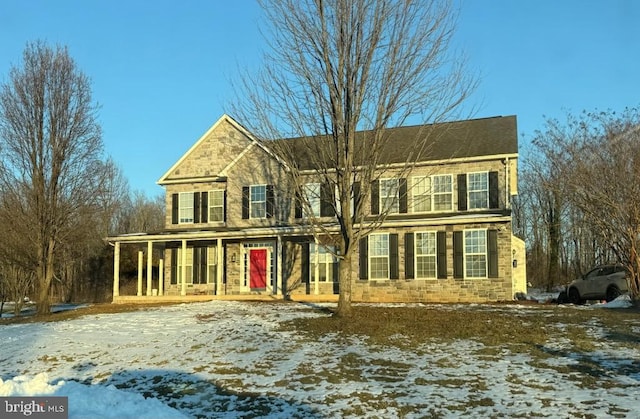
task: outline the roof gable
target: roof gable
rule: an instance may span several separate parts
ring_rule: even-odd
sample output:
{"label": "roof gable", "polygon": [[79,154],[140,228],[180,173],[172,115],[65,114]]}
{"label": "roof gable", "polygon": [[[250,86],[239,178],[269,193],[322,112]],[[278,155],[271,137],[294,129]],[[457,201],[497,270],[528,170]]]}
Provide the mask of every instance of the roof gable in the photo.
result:
{"label": "roof gable", "polygon": [[215,122],[166,173],[156,182],[161,185],[177,182],[206,178],[220,178],[225,177],[228,170],[245,154],[254,146],[264,149],[246,129],[229,116],[225,114]]}

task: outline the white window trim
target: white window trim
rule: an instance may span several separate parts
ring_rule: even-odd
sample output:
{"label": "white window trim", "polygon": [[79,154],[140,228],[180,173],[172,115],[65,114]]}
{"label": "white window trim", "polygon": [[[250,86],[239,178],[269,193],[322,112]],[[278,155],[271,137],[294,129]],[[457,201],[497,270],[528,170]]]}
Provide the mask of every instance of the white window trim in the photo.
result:
{"label": "white window trim", "polygon": [[[180,192],[178,198],[178,224],[194,224],[194,213],[195,209],[193,204],[194,202],[194,191],[188,192]],[[191,217],[189,222],[189,219],[185,217],[183,219],[183,211],[188,209],[192,210],[191,211]],[[188,201],[189,205],[183,205],[183,196],[187,196],[185,195],[190,195],[190,199]],[[182,221],[186,219],[188,221]]]}
{"label": "white window trim", "polygon": [[[489,261],[488,248],[488,238],[487,229],[467,229],[463,231],[463,259],[464,279],[474,279],[472,280],[481,279],[488,279],[488,265]],[[467,276],[467,255],[484,255],[485,259],[485,269],[484,276]],[[474,232],[479,232],[477,231],[484,232],[485,246],[484,253],[467,253],[467,233]]]}
{"label": "white window trim", "polygon": [[305,184],[303,188],[304,194],[304,198],[308,204],[311,214],[307,214],[307,213],[303,211],[303,217],[307,218],[311,216],[316,217],[320,217],[321,211],[321,184],[317,182],[310,182]]}
{"label": "white window trim", "polygon": [[[414,233],[414,276],[416,280],[430,280],[437,279],[438,271],[438,262],[437,235],[437,231],[433,230],[428,231],[418,231]],[[432,234],[434,238],[435,243],[434,252],[432,255],[418,255],[418,234]],[[418,256],[430,256],[434,257],[435,265],[434,276],[426,277],[419,276],[418,271]]]}
{"label": "white window trim", "polygon": [[[325,277],[328,278],[333,274],[334,264],[337,263],[336,258],[330,250],[323,252],[318,251],[322,248],[327,250],[330,247],[319,244],[313,243],[310,243],[309,262],[310,269],[309,270],[309,280],[312,284],[315,280],[316,270],[311,268],[317,262],[319,272],[323,269],[325,270]],[[320,280],[320,276],[318,272],[318,282],[323,283],[332,283],[336,282],[336,278],[334,278],[330,281],[328,280],[324,281]]]}
{"label": "white window trim", "polygon": [[[422,214],[444,212],[449,212],[453,210],[453,175],[449,174],[438,174],[436,175],[429,175],[413,176],[411,188],[412,190],[411,213]],[[445,177],[449,178],[450,190],[446,193],[434,191],[434,179],[438,177]],[[449,208],[445,209],[435,209],[436,204],[435,199],[436,195],[450,195]],[[423,194],[415,195],[416,185],[422,179],[429,179],[428,190]],[[427,200],[428,198],[431,209],[427,211],[418,211],[415,206],[416,198]]]}
{"label": "white window trim", "polygon": [[[477,172],[471,172],[467,173],[466,177],[467,183],[467,206],[468,210],[483,210],[489,208],[489,171],[479,171]],[[471,186],[470,177],[472,175],[477,175],[480,174],[484,174],[486,177],[486,190],[471,190]],[[478,193],[485,192],[486,196],[486,206],[474,208],[472,208],[471,203],[472,203],[471,196],[472,192]]]}
{"label": "white window trim", "polygon": [[[255,185],[250,185],[249,190],[249,219],[263,219],[267,218],[267,184],[257,184]],[[252,192],[253,188],[260,188],[258,187],[264,188],[264,201],[255,201],[252,199],[253,195]],[[260,204],[264,204],[264,215],[259,217],[253,217],[253,206],[260,203]]]}
{"label": "white window trim", "polygon": [[[379,191],[378,195],[379,201],[379,212],[382,213],[395,214],[399,214],[399,200],[400,178],[380,178],[379,183]],[[392,198],[392,203],[390,206],[385,205],[385,200],[392,197],[385,195],[384,198],[382,192],[387,189],[382,187],[382,182],[395,181],[395,194]]]}
{"label": "white window trim", "polygon": [[[389,280],[390,274],[390,264],[389,233],[373,233],[368,236],[368,255],[367,253],[368,263],[368,278],[371,280]],[[387,274],[386,278],[373,277],[372,272],[372,265],[371,261],[373,257],[378,258],[386,257],[387,265]],[[371,238],[375,236],[385,236],[387,243],[386,251],[386,255],[382,256],[372,256]]]}
{"label": "white window trim", "polygon": [[[191,273],[187,275],[186,284],[193,284],[193,247],[186,247],[186,267],[187,267],[186,271]],[[183,249],[178,247],[177,258],[177,276],[178,284],[182,284],[182,253]]]}
{"label": "white window trim", "polygon": [[[207,214],[209,223],[223,223],[225,219],[225,213],[226,211],[224,199],[224,195],[225,189],[215,189],[209,191],[208,199],[208,203]],[[211,210],[214,208],[222,208],[222,220],[212,220],[211,215]],[[213,205],[212,200],[213,202],[214,195],[221,192],[222,196],[222,205]]]}

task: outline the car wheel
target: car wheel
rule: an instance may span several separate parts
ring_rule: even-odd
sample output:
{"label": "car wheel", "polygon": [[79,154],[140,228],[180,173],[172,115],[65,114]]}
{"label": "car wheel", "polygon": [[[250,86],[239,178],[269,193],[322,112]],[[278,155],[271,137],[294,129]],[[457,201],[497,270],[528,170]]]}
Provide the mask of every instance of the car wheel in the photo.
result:
{"label": "car wheel", "polygon": [[584,300],[582,300],[578,291],[576,288],[571,288],[568,293],[568,298],[569,302],[573,304],[580,305],[584,303]]}
{"label": "car wheel", "polygon": [[614,300],[619,296],[621,295],[621,293],[619,289],[615,286],[612,286],[607,289],[606,294],[606,298],[605,298],[607,302],[610,302]]}
{"label": "car wheel", "polygon": [[561,291],[558,296],[557,299],[557,303],[560,304],[564,304],[568,302],[569,302],[568,299],[567,292],[565,291]]}

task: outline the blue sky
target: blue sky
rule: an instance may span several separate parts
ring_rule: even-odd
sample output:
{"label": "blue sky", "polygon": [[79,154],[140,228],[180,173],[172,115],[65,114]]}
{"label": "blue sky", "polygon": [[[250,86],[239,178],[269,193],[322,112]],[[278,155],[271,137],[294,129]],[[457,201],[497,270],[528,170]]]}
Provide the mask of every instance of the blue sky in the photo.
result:
{"label": "blue sky", "polygon": [[[260,50],[264,45],[257,28],[261,13],[254,0],[219,1],[211,0],[153,1],[131,0],[0,0],[0,81],[6,82],[11,65],[20,65],[26,42],[39,40],[66,45],[82,71],[91,78],[94,98],[101,106],[100,117],[106,151],[123,170],[132,188],[153,195],[164,193],[156,182],[227,109],[233,94],[230,84],[240,66],[257,66]],[[465,106],[478,108],[474,117],[517,114],[522,153],[534,130],[541,128],[545,116],[562,118],[565,111],[621,109],[640,105],[640,30],[640,2],[633,0],[458,0],[461,10],[454,46],[467,52],[470,70],[479,74],[480,86]]]}

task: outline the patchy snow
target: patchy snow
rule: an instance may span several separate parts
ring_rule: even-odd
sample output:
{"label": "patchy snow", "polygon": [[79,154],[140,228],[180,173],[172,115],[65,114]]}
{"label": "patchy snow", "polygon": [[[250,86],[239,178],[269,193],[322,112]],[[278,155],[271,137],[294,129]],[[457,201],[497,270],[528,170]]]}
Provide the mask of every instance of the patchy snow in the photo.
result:
{"label": "patchy snow", "polygon": [[[439,342],[427,340],[410,350],[403,350],[403,334],[396,335],[393,346],[381,346],[368,342],[366,338],[331,334],[312,342],[292,332],[278,329],[280,322],[303,316],[327,316],[315,306],[289,303],[257,303],[218,301],[168,306],[127,313],[93,315],[60,322],[0,325],[0,395],[44,395],[69,396],[70,418],[185,417],[307,417],[311,418],[356,417],[524,417],[538,416],[551,417],[635,417],[640,400],[640,344],[626,338],[606,339],[606,330],[596,321],[584,324],[585,332],[594,339],[593,349],[577,351],[568,339],[558,339],[539,348],[544,356],[535,357],[508,347],[487,347],[476,341]],[[564,310],[592,308],[548,305],[461,305],[425,305],[424,309],[473,310],[491,310],[497,316],[511,316],[533,311],[549,318],[549,326],[562,332],[566,327],[561,318]],[[629,317],[632,328],[640,327],[640,318]]]}

